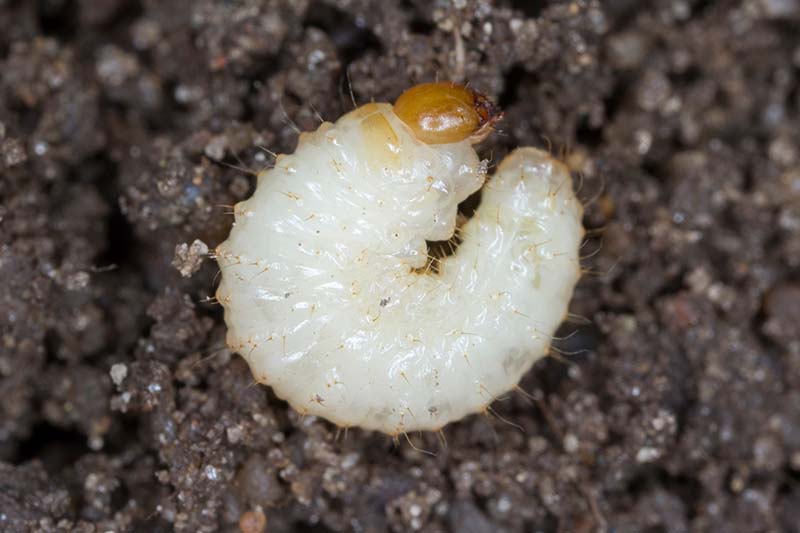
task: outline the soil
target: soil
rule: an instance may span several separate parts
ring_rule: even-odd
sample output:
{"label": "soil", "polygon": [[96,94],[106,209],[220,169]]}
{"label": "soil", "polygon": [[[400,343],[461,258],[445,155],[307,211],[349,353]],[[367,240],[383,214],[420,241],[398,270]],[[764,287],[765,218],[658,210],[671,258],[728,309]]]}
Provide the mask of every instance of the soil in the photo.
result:
{"label": "soil", "polygon": [[[800,531],[800,2],[793,0],[524,1],[322,0],[0,0],[0,531],[138,531],[573,532]],[[493,404],[494,415],[469,417],[436,434],[410,435],[408,442],[355,430],[343,434],[324,421],[301,417],[253,381],[242,359],[224,349],[224,323],[212,297],[217,266],[203,253],[226,237],[231,205],[249,195],[255,180],[246,170],[267,167],[273,152],[292,151],[298,134],[369,100],[390,101],[414,82],[459,78],[491,96],[507,113],[499,129],[479,150],[496,161],[516,145],[547,147],[573,168],[587,211],[586,273],[577,290],[557,351],[530,371],[518,392]]]}

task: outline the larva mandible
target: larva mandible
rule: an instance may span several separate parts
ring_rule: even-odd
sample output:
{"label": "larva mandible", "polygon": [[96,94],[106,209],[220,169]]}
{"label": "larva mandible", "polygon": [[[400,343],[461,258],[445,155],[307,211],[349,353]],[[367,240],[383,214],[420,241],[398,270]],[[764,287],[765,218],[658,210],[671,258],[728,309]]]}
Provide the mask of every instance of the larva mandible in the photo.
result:
{"label": "larva mandible", "polygon": [[257,381],[268,385],[299,412],[320,416],[344,427],[357,426],[393,434],[415,430],[435,430],[468,414],[482,412],[498,396],[514,388],[533,363],[547,353],[553,334],[563,319],[580,272],[578,250],[583,237],[582,207],[574,194],[569,170],[547,153],[527,146],[509,153],[483,190],[480,206],[460,230],[461,244],[431,270],[426,241],[444,241],[454,236],[458,204],[485,184],[488,162],[480,160],[472,145],[488,135],[500,114],[488,99],[465,87],[446,82],[413,86],[393,104],[371,102],[312,132],[302,133],[295,153],[278,156],[274,167],[259,174],[254,195],[235,206],[235,222],[229,237],[215,250],[223,276],[216,295],[225,309],[228,345],[246,359]]}

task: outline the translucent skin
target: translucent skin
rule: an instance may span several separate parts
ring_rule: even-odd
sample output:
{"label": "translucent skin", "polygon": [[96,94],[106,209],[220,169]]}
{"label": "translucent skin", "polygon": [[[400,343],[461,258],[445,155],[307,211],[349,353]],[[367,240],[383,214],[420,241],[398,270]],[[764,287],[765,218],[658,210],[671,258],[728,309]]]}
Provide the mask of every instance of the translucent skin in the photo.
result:
{"label": "translucent skin", "polygon": [[552,335],[563,319],[580,272],[578,251],[583,235],[581,206],[573,194],[571,178],[565,167],[544,152],[531,148],[518,149],[507,157],[484,190],[481,203],[474,216],[461,228],[463,240],[455,254],[440,261],[437,274],[426,269],[427,241],[447,240],[454,234],[458,204],[484,184],[487,163],[481,162],[467,139],[447,144],[428,144],[420,140],[388,104],[367,104],[311,133],[302,134],[296,153],[279,157],[274,168],[260,173],[255,195],[235,207],[236,221],[229,238],[216,249],[223,277],[216,296],[225,308],[229,346],[246,358],[257,380],[270,386],[299,412],[321,416],[343,427],[358,426],[394,435],[413,430],[435,430],[470,413],[481,412],[498,396],[514,388],[533,363],[547,353]]}

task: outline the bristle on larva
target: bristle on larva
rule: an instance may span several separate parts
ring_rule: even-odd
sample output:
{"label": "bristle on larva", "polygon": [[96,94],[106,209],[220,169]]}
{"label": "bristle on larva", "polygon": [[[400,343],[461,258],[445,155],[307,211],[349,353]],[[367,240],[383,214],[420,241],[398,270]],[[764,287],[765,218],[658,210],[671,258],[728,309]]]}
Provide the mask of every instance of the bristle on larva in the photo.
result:
{"label": "bristle on larva", "polygon": [[[435,430],[466,415],[484,411],[495,398],[515,388],[523,374],[548,351],[555,330],[565,316],[574,287],[580,275],[579,250],[583,237],[582,208],[574,194],[569,169],[542,150],[520,147],[505,158],[483,191],[480,207],[459,229],[458,245],[453,254],[430,261],[426,241],[448,241],[455,235],[458,204],[485,184],[487,163],[480,160],[471,144],[484,136],[498,116],[486,99],[461,88],[458,106],[481,105],[471,127],[443,122],[420,139],[419,128],[390,104],[370,103],[302,135],[295,153],[278,156],[274,167],[259,174],[255,195],[235,207],[235,223],[228,239],[215,250],[223,277],[216,296],[225,309],[228,345],[247,359],[257,381],[268,385],[298,411],[323,417],[343,427],[360,426],[394,435],[415,430]],[[449,100],[434,89],[418,92],[438,105]],[[412,109],[416,120],[429,120],[424,101]]]}

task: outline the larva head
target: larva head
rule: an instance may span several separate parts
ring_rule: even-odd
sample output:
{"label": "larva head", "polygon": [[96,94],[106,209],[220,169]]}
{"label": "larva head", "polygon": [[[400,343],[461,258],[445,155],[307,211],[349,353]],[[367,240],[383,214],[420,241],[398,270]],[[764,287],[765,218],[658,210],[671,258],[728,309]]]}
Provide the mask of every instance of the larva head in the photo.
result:
{"label": "larva head", "polygon": [[492,130],[495,123],[502,118],[502,113],[487,97],[464,86],[450,82],[420,84],[410,88],[400,95],[394,105],[394,112],[412,131],[417,139],[428,144],[444,144],[468,140],[472,144],[482,141]]}

